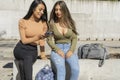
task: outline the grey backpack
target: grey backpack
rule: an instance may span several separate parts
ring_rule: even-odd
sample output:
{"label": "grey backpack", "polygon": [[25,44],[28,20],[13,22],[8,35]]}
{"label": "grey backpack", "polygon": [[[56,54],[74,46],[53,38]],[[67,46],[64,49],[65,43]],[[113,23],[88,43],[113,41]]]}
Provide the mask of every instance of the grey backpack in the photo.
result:
{"label": "grey backpack", "polygon": [[92,44],[87,44],[79,46],[78,51],[78,58],[81,59],[96,59],[100,60],[98,66],[101,67],[103,65],[106,58],[110,58],[109,57],[107,50],[102,44],[96,43],[90,43]]}

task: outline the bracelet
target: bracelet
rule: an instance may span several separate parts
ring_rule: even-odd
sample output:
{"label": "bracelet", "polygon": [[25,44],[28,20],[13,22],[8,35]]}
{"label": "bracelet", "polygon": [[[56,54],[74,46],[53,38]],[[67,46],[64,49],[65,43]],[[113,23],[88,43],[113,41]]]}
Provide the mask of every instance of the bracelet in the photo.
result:
{"label": "bracelet", "polygon": [[45,51],[45,46],[40,46],[40,51],[43,52]]}

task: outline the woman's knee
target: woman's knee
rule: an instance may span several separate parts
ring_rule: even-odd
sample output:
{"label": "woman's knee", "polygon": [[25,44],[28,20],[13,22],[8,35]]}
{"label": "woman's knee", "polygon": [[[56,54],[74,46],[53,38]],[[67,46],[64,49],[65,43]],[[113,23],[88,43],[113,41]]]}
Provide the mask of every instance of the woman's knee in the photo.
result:
{"label": "woman's knee", "polygon": [[53,63],[55,67],[56,68],[58,73],[65,73],[65,64],[62,62],[53,61]]}
{"label": "woman's knee", "polygon": [[26,56],[24,59],[24,61],[25,64],[28,63],[26,64],[33,63],[33,59],[32,56]]}
{"label": "woman's knee", "polygon": [[72,75],[73,74],[78,75],[79,73],[79,69],[80,71],[79,67],[73,67],[75,68],[71,68]]}

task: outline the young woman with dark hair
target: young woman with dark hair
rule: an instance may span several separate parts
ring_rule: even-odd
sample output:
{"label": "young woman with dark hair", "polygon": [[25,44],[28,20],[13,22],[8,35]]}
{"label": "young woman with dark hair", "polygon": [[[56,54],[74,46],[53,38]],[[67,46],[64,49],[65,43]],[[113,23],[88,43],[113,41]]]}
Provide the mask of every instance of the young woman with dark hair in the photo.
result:
{"label": "young woman with dark hair", "polygon": [[45,51],[44,47],[45,43],[44,37],[43,37],[45,34],[48,28],[47,27],[47,9],[45,3],[41,0],[34,0],[31,5],[28,12],[25,17],[19,20],[19,26],[20,40],[17,44],[14,49],[14,54],[15,58],[19,61],[20,73],[21,80],[32,80],[32,66],[35,61],[36,61],[38,54],[37,49],[37,45],[41,45],[40,46],[41,55],[40,53],[41,58],[46,59]]}

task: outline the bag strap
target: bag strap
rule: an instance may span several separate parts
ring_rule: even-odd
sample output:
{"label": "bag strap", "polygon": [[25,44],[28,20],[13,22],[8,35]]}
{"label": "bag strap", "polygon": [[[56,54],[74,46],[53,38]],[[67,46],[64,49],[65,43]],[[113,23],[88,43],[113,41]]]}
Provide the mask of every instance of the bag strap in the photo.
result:
{"label": "bag strap", "polygon": [[[81,49],[81,58],[83,58],[83,48],[87,46],[89,46],[89,44],[86,44],[82,46]],[[85,58],[87,58],[86,55]]]}
{"label": "bag strap", "polygon": [[[100,59],[98,65],[100,67],[102,67],[105,61],[107,52],[106,48],[102,47],[104,46],[100,44],[90,44],[93,45],[101,45],[101,46],[104,50],[104,54],[103,59]],[[90,46],[90,50],[88,51],[90,51],[92,46]],[[88,54],[89,56],[89,53]]]}
{"label": "bag strap", "polygon": [[89,44],[89,46],[87,54],[85,57],[86,58],[88,58],[89,54],[89,53],[91,50],[93,44]]}
{"label": "bag strap", "polygon": [[[106,48],[105,48],[102,46],[101,46],[104,50],[104,54],[103,59],[100,59],[98,65],[100,67],[102,67],[105,61],[107,52]],[[100,45],[98,44],[90,44],[89,47],[87,54],[85,57],[86,59],[89,55],[90,50],[91,52],[92,45]]]}
{"label": "bag strap", "polygon": [[[90,50],[91,51],[92,46],[97,45],[97,44],[86,44],[86,45],[84,45],[84,47],[87,46],[89,47],[86,55],[85,58],[88,58]],[[82,53],[83,53],[83,52]],[[82,54],[83,55],[83,54]]]}
{"label": "bag strap", "polygon": [[90,46],[85,57],[86,58],[88,58],[89,54],[89,53],[91,50]]}
{"label": "bag strap", "polygon": [[103,59],[99,60],[98,66],[101,67],[102,67],[103,63],[104,64],[106,57],[107,51],[105,47],[104,49],[104,54]]}
{"label": "bag strap", "polygon": [[82,57],[82,49],[83,45],[80,45],[77,51],[78,51],[77,54],[78,54],[78,58],[81,59]]}

